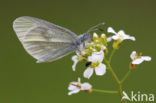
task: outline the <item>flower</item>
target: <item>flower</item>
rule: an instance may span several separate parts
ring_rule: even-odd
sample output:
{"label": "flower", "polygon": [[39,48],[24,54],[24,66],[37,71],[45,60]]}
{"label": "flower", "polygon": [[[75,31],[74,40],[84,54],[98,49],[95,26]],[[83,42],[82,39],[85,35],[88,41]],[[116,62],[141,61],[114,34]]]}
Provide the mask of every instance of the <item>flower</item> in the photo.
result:
{"label": "flower", "polygon": [[81,83],[80,80],[80,78],[78,78],[78,82],[72,82],[70,83],[68,88],[69,92],[68,95],[71,95],[77,93],[82,90],[83,91],[90,93],[91,91],[92,85],[88,83],[84,82],[86,83]]}
{"label": "flower", "polygon": [[84,77],[89,79],[92,75],[95,68],[95,71],[96,75],[104,75],[106,72],[106,68],[105,64],[102,63],[102,62],[104,58],[104,52],[102,50],[99,52],[93,52],[91,56],[88,57],[88,62],[92,62],[91,63],[87,69],[85,70],[83,76],[84,74]]}
{"label": "flower", "polygon": [[77,55],[72,56],[72,59],[74,63],[73,62],[72,68],[74,72],[76,70],[76,66],[79,61],[86,61],[88,56],[89,54],[90,56],[90,52],[89,51],[84,49],[84,50],[79,53],[78,51],[76,54]]}
{"label": "flower", "polygon": [[[119,32],[115,32],[115,31],[112,27],[108,27],[107,32],[110,33],[116,34],[111,37],[111,38],[115,40],[119,40],[118,39],[122,41],[128,39],[135,41],[135,37],[131,36],[130,36],[126,34],[125,33],[123,30],[119,30]],[[109,40],[108,41],[112,40],[109,38],[108,38]]]}
{"label": "flower", "polygon": [[133,51],[130,56],[130,57],[132,60],[132,64],[140,64],[144,61],[151,61],[151,57],[147,56],[141,56],[136,53],[136,51]]}
{"label": "flower", "polygon": [[130,56],[130,57],[132,60],[130,66],[130,68],[134,68],[139,64],[140,64],[144,61],[151,61],[151,57],[147,56],[142,56],[137,54],[136,51],[133,51]]}

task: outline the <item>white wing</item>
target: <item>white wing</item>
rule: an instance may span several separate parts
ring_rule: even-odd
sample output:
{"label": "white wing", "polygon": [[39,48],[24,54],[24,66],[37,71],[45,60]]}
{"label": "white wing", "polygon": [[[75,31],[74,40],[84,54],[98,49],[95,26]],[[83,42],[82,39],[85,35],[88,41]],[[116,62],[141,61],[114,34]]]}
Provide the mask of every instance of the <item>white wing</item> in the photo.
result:
{"label": "white wing", "polygon": [[78,38],[76,34],[67,29],[56,25],[43,20],[32,17],[24,16],[25,17],[20,17],[15,20],[13,24],[13,28],[15,31],[19,39],[23,45],[25,49],[29,54],[35,58],[36,58],[38,63],[43,62],[48,62],[56,60],[74,51],[76,48],[75,42]]}

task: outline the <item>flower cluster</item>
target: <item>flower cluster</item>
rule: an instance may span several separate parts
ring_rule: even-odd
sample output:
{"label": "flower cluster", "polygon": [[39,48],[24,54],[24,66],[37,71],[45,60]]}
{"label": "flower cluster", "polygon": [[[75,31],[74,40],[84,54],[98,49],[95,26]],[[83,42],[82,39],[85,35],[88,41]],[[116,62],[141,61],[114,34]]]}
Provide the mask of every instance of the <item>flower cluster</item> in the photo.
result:
{"label": "flower cluster", "polygon": [[[73,71],[76,71],[76,67],[77,63],[81,62],[85,64],[86,68],[83,73],[84,78],[85,78],[89,79],[93,74],[95,71],[95,74],[99,76],[103,76],[106,72],[106,70],[107,66],[105,65],[104,61],[108,52],[108,50],[109,42],[113,41],[113,45],[112,46],[114,50],[118,50],[120,47],[121,43],[125,40],[130,40],[135,41],[135,37],[131,36],[127,34],[122,30],[119,30],[119,32],[115,32],[115,31],[112,27],[108,27],[107,32],[107,34],[113,34],[112,36],[108,36],[107,38],[106,34],[102,33],[101,36],[99,36],[95,33],[93,33],[93,37],[91,42],[88,42],[86,47],[80,52],[79,52],[75,55],[72,58],[73,62],[74,62],[72,66]],[[91,92],[92,91],[92,87],[91,84],[87,83],[81,83],[79,77],[78,82],[71,82],[68,89],[69,91],[68,95],[70,95],[76,93],[77,93],[82,90],[83,91]],[[136,67],[136,66],[144,61],[149,61],[152,59],[148,56],[144,56],[138,55],[134,50],[130,56],[130,57],[132,60],[130,64],[130,67],[131,69]]]}
{"label": "flower cluster", "polygon": [[107,48],[106,49],[107,40],[107,36],[106,38],[105,34],[102,34],[100,38],[95,32],[93,35],[93,41],[87,44],[86,48],[82,51],[80,52],[82,53],[73,56],[72,59],[74,62],[73,66],[72,67],[74,72],[76,69],[76,64],[79,62],[84,62],[86,65],[87,69],[85,70],[83,76],[84,74],[84,77],[89,79],[92,75],[95,69],[95,71],[96,75],[100,75],[100,76],[105,74],[106,72],[106,68],[105,64],[102,63],[104,58],[104,54]]}

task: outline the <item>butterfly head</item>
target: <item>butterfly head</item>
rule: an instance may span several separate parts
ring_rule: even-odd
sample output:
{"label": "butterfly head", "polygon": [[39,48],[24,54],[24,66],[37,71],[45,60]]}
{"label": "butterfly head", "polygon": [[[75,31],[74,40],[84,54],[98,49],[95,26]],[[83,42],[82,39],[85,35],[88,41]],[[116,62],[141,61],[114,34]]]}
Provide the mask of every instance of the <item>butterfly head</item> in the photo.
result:
{"label": "butterfly head", "polygon": [[90,34],[91,33],[86,33],[81,35],[80,35],[78,39],[77,45],[79,50],[82,51],[86,46],[89,41],[91,41]]}

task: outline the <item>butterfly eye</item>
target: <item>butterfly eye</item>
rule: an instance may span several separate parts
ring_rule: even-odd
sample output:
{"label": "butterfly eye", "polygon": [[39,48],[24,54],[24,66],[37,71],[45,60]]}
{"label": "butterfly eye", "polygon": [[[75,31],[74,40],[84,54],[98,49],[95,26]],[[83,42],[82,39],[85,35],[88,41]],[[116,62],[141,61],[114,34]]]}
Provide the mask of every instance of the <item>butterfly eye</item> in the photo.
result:
{"label": "butterfly eye", "polygon": [[98,28],[98,30],[102,32],[103,31],[105,31],[101,28]]}
{"label": "butterfly eye", "polygon": [[88,67],[90,66],[92,62],[88,61],[85,66]]}

